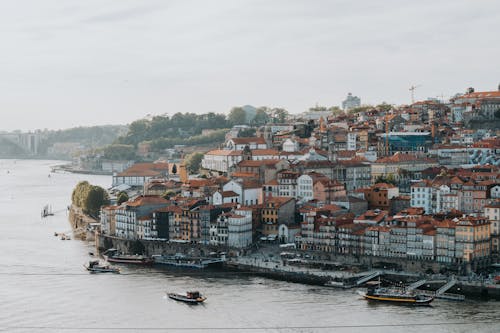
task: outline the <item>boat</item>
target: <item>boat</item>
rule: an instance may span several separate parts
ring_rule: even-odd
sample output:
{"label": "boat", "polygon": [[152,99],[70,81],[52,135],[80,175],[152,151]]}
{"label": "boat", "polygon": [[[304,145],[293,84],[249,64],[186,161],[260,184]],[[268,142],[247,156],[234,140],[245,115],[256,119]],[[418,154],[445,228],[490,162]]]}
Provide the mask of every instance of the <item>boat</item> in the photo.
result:
{"label": "boat", "polygon": [[83,266],[91,273],[120,273],[120,272],[119,268],[113,267],[109,265],[105,264],[101,264],[98,260],[90,260],[88,264]]}
{"label": "boat", "polygon": [[367,291],[360,294],[367,300],[372,301],[376,301],[387,302],[397,304],[422,305],[429,305],[434,299],[434,297],[422,294],[419,294],[413,291],[409,291],[402,288],[391,288],[381,287],[379,282],[375,281],[371,281],[368,285]]}
{"label": "boat", "polygon": [[49,216],[53,216],[55,214],[52,211],[52,210],[51,206],[47,205],[45,205],[42,209],[41,213],[41,217],[44,218]]}
{"label": "boat", "polygon": [[103,255],[105,259],[109,262],[118,263],[132,264],[143,265],[152,265],[154,262],[152,258],[150,257],[134,254],[136,255],[121,254],[115,249],[108,249]]}
{"label": "boat", "polygon": [[211,258],[193,257],[189,257],[179,253],[172,256],[164,255],[152,255],[155,264],[167,265],[176,267],[187,268],[202,269],[219,264],[221,264],[224,260],[220,258]]}
{"label": "boat", "polygon": [[206,297],[202,296],[199,291],[188,291],[185,295],[174,293],[167,293],[168,297],[175,300],[185,302],[191,304],[198,304],[204,302],[206,299]]}
{"label": "boat", "polygon": [[341,281],[329,280],[323,285],[327,287],[338,288],[346,289],[351,288],[351,286],[347,284],[343,281]]}

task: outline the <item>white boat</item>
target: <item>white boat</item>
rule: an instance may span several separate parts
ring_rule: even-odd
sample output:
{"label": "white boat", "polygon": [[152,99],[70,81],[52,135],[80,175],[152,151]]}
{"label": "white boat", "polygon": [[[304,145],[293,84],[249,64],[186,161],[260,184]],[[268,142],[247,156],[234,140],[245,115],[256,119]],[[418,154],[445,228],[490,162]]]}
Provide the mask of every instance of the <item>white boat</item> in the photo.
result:
{"label": "white boat", "polygon": [[91,273],[120,273],[120,272],[119,268],[113,267],[109,265],[105,264],[101,264],[98,260],[90,260],[88,264],[83,266]]}

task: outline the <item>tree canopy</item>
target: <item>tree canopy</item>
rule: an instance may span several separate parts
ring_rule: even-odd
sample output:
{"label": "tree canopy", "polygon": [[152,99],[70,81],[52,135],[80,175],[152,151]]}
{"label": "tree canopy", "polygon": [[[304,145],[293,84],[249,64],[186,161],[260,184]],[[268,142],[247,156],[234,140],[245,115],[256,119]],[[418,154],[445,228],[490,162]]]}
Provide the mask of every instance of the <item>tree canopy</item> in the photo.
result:
{"label": "tree canopy", "polygon": [[109,205],[109,196],[107,192],[101,187],[96,185],[92,185],[86,181],[83,181],[78,183],[72,193],[72,203],[76,206],[82,209],[85,214],[88,214],[94,217],[99,217],[100,208],[104,205]]}
{"label": "tree canopy", "polygon": [[177,113],[170,117],[166,115],[156,116],[151,119],[142,119],[132,122],[129,127],[129,131],[123,136],[119,137],[116,143],[137,146],[139,142],[147,141],[151,142],[152,146],[156,145],[155,140],[172,139],[172,146],[176,144],[181,144],[183,140],[192,138],[197,136],[201,136],[203,129],[224,129],[230,126],[224,114],[216,114],[212,112],[205,114],[183,113]]}
{"label": "tree canopy", "polygon": [[201,162],[204,156],[204,154],[199,152],[195,152],[190,154],[185,158],[185,163],[187,170],[191,173],[198,173],[199,169],[201,165]]}
{"label": "tree canopy", "polygon": [[127,193],[122,191],[122,192],[119,193],[117,197],[117,205],[120,205],[125,202],[129,200],[129,197]]}
{"label": "tree canopy", "polygon": [[136,158],[136,150],[133,145],[117,144],[107,145],[103,150],[103,155],[105,159],[116,160],[132,160]]}
{"label": "tree canopy", "polygon": [[246,120],[246,112],[240,107],[233,107],[230,112],[228,116],[228,120],[231,125],[242,125],[247,123]]}

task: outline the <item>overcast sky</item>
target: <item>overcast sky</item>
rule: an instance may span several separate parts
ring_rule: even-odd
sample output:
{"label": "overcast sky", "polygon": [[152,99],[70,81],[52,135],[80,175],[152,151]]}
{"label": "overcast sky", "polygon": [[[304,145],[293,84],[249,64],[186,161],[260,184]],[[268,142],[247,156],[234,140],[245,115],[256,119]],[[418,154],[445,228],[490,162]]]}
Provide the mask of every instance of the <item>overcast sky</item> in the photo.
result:
{"label": "overcast sky", "polygon": [[495,90],[500,82],[500,1],[446,0],[419,1],[387,0],[344,1],[294,0],[178,0],[16,0],[0,2],[0,130],[47,128],[53,129],[102,124],[126,124],[150,114],[185,112],[226,112],[236,105],[283,107],[293,113],[301,112],[316,104],[328,106],[339,105],[349,91],[359,96],[363,103],[409,103],[411,84],[422,85],[415,92],[418,99],[443,95],[448,96],[472,86],[479,90]]}

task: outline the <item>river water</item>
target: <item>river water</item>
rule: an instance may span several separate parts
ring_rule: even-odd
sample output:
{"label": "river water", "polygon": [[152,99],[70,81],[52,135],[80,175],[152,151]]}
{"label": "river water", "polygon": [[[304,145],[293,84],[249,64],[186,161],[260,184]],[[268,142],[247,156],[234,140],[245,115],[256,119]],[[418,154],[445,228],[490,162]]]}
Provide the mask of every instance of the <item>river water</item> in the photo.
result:
{"label": "river water", "polygon": [[[53,232],[70,232],[66,208],[69,204],[71,192],[78,181],[87,180],[93,184],[109,187],[112,177],[56,173],[50,173],[50,167],[58,161],[0,160],[0,243],[2,258],[0,269],[0,331],[11,332],[144,332],[202,332],[403,332],[500,332],[500,303],[494,301],[484,302],[471,300],[461,303],[436,300],[431,307],[410,307],[369,303],[359,297],[354,290],[341,290],[270,280],[241,273],[207,272],[122,266],[122,275],[90,275],[81,266],[90,259],[89,252],[94,250],[92,244],[77,240],[61,241]],[[165,297],[165,291],[183,292],[189,289],[199,289],[209,298],[204,305],[192,306],[176,302]],[[56,215],[44,219],[40,217],[41,208],[49,203]]]}

